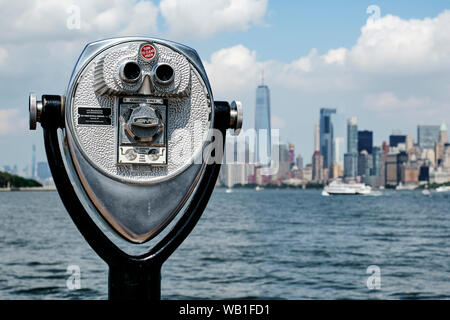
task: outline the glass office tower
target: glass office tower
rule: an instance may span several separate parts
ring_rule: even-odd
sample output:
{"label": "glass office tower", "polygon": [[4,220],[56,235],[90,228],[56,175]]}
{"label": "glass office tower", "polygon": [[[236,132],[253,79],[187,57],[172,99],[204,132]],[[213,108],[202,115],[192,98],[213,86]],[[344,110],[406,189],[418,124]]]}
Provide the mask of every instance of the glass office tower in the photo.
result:
{"label": "glass office tower", "polygon": [[441,126],[431,125],[419,125],[417,130],[418,144],[421,149],[433,149],[435,145],[435,143],[439,141],[440,133]]}
{"label": "glass office tower", "polygon": [[350,178],[356,178],[358,174],[358,132],[357,119],[354,117],[348,119],[347,126],[347,152],[344,156],[344,176]]}
{"label": "glass office tower", "polygon": [[322,108],[320,111],[320,151],[323,157],[323,168],[330,168],[334,158],[333,153],[333,127],[331,119],[331,115],[336,113],[336,109],[332,109]]}
{"label": "glass office tower", "polygon": [[373,132],[371,131],[366,130],[364,131],[358,131],[358,151],[359,153],[365,150],[369,153],[367,154],[372,154],[373,142]]}
{"label": "glass office tower", "polygon": [[[268,164],[270,160],[271,154],[271,137],[270,133],[271,129],[270,102],[270,93],[269,89],[267,85],[262,84],[257,87],[256,96],[255,122],[256,138],[256,150],[255,160],[259,163]],[[261,131],[261,130],[265,129],[267,134],[264,136]]]}

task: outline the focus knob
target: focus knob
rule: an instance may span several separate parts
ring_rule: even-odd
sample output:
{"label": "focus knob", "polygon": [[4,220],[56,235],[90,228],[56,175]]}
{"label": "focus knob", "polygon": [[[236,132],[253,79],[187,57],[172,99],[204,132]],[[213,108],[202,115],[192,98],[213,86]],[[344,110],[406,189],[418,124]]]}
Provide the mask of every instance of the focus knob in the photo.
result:
{"label": "focus knob", "polygon": [[36,94],[32,93],[30,93],[29,100],[29,129],[32,130],[36,130],[37,124],[37,122],[41,122],[40,121],[42,110],[42,102],[37,100],[37,98]]}
{"label": "focus knob", "polygon": [[243,114],[242,103],[239,101],[232,101],[230,105],[230,128],[233,130],[232,135],[236,136],[239,135],[242,128],[243,120]]}

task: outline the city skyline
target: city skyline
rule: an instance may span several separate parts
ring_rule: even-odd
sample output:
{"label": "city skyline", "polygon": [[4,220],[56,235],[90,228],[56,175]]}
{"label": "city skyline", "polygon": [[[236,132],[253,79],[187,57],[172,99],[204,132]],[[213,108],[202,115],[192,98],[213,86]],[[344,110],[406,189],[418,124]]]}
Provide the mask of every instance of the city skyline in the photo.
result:
{"label": "city skyline", "polygon": [[[302,153],[295,153],[295,145],[289,141],[279,141],[271,145],[270,149],[276,151],[272,153],[278,156],[276,166],[278,170],[269,174],[264,174],[260,169],[260,162],[256,155],[256,161],[251,161],[250,153],[259,153],[259,142],[257,138],[254,150],[250,148],[246,139],[240,141],[233,139],[227,143],[226,153],[234,152],[233,157],[226,156],[221,174],[220,182],[230,188],[237,184],[254,186],[277,185],[306,186],[313,183],[315,187],[339,179],[352,183],[356,181],[364,183],[377,188],[392,187],[403,188],[415,188],[422,184],[441,184],[450,182],[450,146],[447,127],[444,121],[440,126],[430,125],[417,125],[417,140],[413,140],[411,134],[393,130],[391,134],[383,139],[382,144],[375,144],[373,137],[375,132],[371,130],[359,130],[357,118],[353,116],[347,119],[347,147],[345,152],[344,137],[334,137],[334,127],[332,115],[338,116],[339,110],[330,108],[320,108],[319,120],[315,125],[313,133],[310,137],[314,145],[313,152],[310,163],[304,163]],[[254,108],[264,110],[265,115],[269,109],[268,86],[264,86],[264,99],[256,99]],[[258,138],[258,130],[266,131],[271,122],[255,117],[255,123],[259,123],[256,134]],[[245,163],[238,160],[243,158],[238,156],[238,151],[243,149],[236,146],[237,142],[245,144]],[[260,84],[257,88],[257,98],[262,89]]]}

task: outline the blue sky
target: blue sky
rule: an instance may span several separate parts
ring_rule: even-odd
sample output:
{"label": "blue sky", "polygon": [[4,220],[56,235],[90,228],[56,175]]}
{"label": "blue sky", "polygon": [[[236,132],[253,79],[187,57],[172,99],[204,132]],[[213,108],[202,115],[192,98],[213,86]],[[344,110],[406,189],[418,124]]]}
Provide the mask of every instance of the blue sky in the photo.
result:
{"label": "blue sky", "polygon": [[[30,90],[39,94],[63,94],[76,59],[87,42],[103,38],[124,35],[145,35],[171,39],[196,48],[204,62],[216,99],[241,99],[245,109],[244,128],[251,128],[254,123],[255,93],[262,69],[265,73],[265,81],[271,88],[273,127],[280,129],[282,140],[296,144],[296,150],[308,163],[313,152],[313,127],[318,120],[320,107],[336,107],[338,111],[335,122],[335,135],[345,137],[345,120],[351,116],[357,116],[360,129],[374,130],[375,144],[386,140],[393,129],[416,135],[417,123],[439,124],[443,121],[450,122],[450,72],[450,14],[448,1],[334,1],[196,0],[189,2],[178,0],[146,1],[107,0],[93,1],[17,1],[13,3],[0,0],[2,10],[0,14],[0,90],[0,166],[16,164],[23,168],[30,160],[32,143],[37,145],[39,161],[45,159],[41,130],[29,132],[27,126],[27,98]],[[67,30],[68,8],[73,5],[80,7],[81,29]],[[381,17],[374,25],[368,25],[366,9],[371,5],[380,7]]]}
{"label": "blue sky", "polygon": [[[343,46],[348,47],[352,46],[360,33],[360,29],[365,23],[369,16],[365,10],[371,5],[378,5],[381,10],[381,15],[392,14],[407,19],[415,18],[434,17],[445,9],[450,8],[449,1],[420,1],[416,0],[374,1],[348,1],[299,1],[279,0],[277,1],[269,1],[267,13],[265,19],[266,25],[255,26],[244,32],[222,32],[207,41],[203,39],[187,39],[187,44],[195,48],[206,57],[220,48],[233,46],[238,43],[242,43],[258,52],[258,57],[263,60],[276,59],[287,62],[307,54],[313,48],[317,48],[321,52],[325,52],[332,48]],[[289,48],[282,50],[267,50],[267,44],[276,48],[285,47],[288,43]],[[164,23],[161,23],[161,28],[164,29]]]}

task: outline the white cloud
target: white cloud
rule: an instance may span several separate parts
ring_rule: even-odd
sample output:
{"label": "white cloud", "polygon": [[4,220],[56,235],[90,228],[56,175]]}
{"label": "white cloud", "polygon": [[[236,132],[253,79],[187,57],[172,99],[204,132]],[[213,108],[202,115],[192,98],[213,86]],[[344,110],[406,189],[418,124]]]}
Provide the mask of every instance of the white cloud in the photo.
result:
{"label": "white cloud", "polygon": [[165,19],[169,29],[169,34],[176,36],[205,37],[221,31],[245,31],[252,25],[262,24],[267,8],[267,0],[210,0],[206,1],[200,0],[192,0],[188,1],[182,0],[162,0],[159,7],[162,15]]}
{"label": "white cloud", "polygon": [[133,7],[132,11],[132,15],[133,19],[127,23],[129,24],[121,31],[121,35],[145,35],[147,36],[153,32],[157,32],[157,26],[158,8],[151,2],[139,2]]}
{"label": "white cloud", "polygon": [[249,83],[254,83],[257,76],[263,69],[263,64],[256,61],[256,52],[250,50],[241,44],[230,48],[222,49],[212,54],[209,62],[205,61],[204,63],[208,76],[213,88],[221,94],[222,93],[238,92],[242,90],[248,90]]}
{"label": "white cloud", "polygon": [[448,70],[450,66],[450,23],[450,11],[446,10],[434,18],[416,19],[405,20],[392,15],[387,15],[373,23],[365,25],[361,30],[361,35],[356,44],[349,52],[350,63],[360,70],[381,73],[408,72],[406,73],[437,71],[444,67]]}
{"label": "white cloud", "polygon": [[[27,43],[45,43],[53,41],[94,40],[103,37],[109,37],[126,34],[150,34],[157,32],[157,17],[158,9],[152,2],[146,1],[111,0],[113,1],[101,0],[97,1],[83,0],[76,1],[68,0],[22,1],[14,1],[0,0],[0,27],[3,31],[0,35],[0,41],[8,43],[22,44]],[[72,21],[77,18],[79,12],[80,28],[68,28],[68,20]]]}
{"label": "white cloud", "polygon": [[9,135],[17,132],[24,131],[27,120],[19,115],[19,110],[15,109],[0,109],[0,135]]}
{"label": "white cloud", "polygon": [[328,64],[337,64],[342,65],[345,63],[348,51],[346,48],[337,48],[339,49],[335,49],[329,50],[327,54],[323,56],[324,61]]}
{"label": "white cloud", "polygon": [[369,23],[363,27],[359,38],[353,48],[343,48],[331,49],[321,56],[316,49],[312,49],[309,54],[287,63],[272,60],[260,61],[256,59],[257,53],[242,45],[222,49],[212,54],[210,61],[205,64],[214,87],[221,91],[239,92],[244,87],[256,82],[263,68],[268,82],[287,89],[318,93],[343,92],[360,92],[364,94],[399,90],[404,91],[411,85],[420,89],[419,83],[423,83],[423,93],[430,89],[430,83],[437,82],[434,91],[447,92],[448,85],[439,76],[447,77],[450,70],[450,31],[450,11],[446,10],[434,18],[406,20],[390,15],[381,18],[373,23]]}

